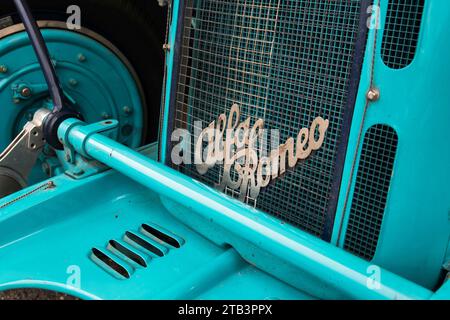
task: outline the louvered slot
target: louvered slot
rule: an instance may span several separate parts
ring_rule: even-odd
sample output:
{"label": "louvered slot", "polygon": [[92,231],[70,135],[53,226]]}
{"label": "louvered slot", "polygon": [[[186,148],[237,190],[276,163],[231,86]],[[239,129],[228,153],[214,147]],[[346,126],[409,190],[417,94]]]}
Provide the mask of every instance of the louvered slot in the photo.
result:
{"label": "louvered slot", "polygon": [[133,233],[128,231],[125,236],[125,240],[131,244],[136,246],[136,245],[158,256],[158,257],[162,257],[166,254],[165,253],[162,249],[151,243],[147,240]]}
{"label": "louvered slot", "polygon": [[111,257],[100,250],[96,248],[93,248],[91,252],[91,259],[97,264],[108,272],[113,274],[118,277],[121,278],[129,279],[130,278],[130,274],[126,268],[119,263],[117,262]]}
{"label": "louvered slot", "polygon": [[162,261],[157,258],[166,256],[169,251],[168,247],[179,248],[185,243],[184,239],[161,227],[152,223],[142,224],[138,232],[126,231],[121,240],[110,239],[104,249],[99,249],[95,248],[91,249],[90,258],[103,269],[109,273],[120,279],[129,279],[131,275],[138,271],[142,271],[149,266],[149,261]]}
{"label": "louvered slot", "polygon": [[110,240],[108,245],[108,249],[114,253],[118,253],[124,256],[132,261],[137,264],[143,267],[147,267],[147,264],[145,260],[139,255],[123,245],[115,240]]}
{"label": "louvered slot", "polygon": [[182,244],[181,241],[178,240],[167,232],[163,232],[161,228],[159,228],[152,226],[148,224],[144,224],[140,227],[142,227],[142,231],[158,239],[163,242],[168,244],[175,248],[180,248]]}

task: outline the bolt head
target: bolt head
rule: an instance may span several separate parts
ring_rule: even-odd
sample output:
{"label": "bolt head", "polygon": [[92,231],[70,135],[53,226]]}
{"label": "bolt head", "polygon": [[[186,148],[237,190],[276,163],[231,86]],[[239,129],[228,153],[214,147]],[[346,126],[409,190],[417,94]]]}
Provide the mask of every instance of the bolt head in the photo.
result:
{"label": "bolt head", "polygon": [[0,73],[7,73],[8,69],[5,65],[1,65],[0,68]]}
{"label": "bolt head", "polygon": [[23,89],[22,87],[20,94],[24,97],[30,97],[32,94],[32,92],[30,88],[26,87],[24,87]]}
{"label": "bolt head", "polygon": [[69,82],[70,85],[74,87],[78,85],[78,81],[74,79],[70,79]]}
{"label": "bolt head", "polygon": [[127,115],[131,115],[133,113],[133,109],[131,107],[127,106],[126,106],[124,107],[123,108],[123,112]]}
{"label": "bolt head", "polygon": [[78,55],[78,60],[81,62],[85,62],[87,60],[86,56],[81,53]]}
{"label": "bolt head", "polygon": [[380,96],[380,91],[377,89],[373,88],[369,90],[367,94],[367,98],[368,100],[373,102],[379,100]]}

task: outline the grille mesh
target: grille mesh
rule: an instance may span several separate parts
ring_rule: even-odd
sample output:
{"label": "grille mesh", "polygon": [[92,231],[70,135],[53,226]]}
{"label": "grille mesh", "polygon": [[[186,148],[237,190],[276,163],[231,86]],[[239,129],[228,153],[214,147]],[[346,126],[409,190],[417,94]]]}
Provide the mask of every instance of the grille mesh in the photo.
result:
{"label": "grille mesh", "polygon": [[371,260],[375,253],[385,209],[397,149],[398,139],[397,135],[393,128],[385,125],[377,125],[370,128],[366,134],[362,150],[351,209],[344,246],[345,249],[367,260]]}
{"label": "grille mesh", "polygon": [[[301,128],[310,126],[313,120],[319,116],[329,120],[330,124],[323,147],[309,158],[261,191],[257,200],[247,197],[246,202],[315,235],[320,235],[324,232],[325,217],[330,204],[330,196],[336,169],[335,163],[343,131],[344,113],[347,108],[356,43],[360,34],[361,0],[340,1],[330,0],[241,0],[235,1],[199,0],[186,0],[178,85],[172,129],[182,128],[194,132],[194,121],[202,120],[204,127],[223,113],[228,113],[234,103],[240,104],[242,121],[251,116],[252,124],[259,118],[265,119],[265,129],[279,129],[282,143],[290,136],[296,137]],[[223,172],[223,166],[217,165],[205,175],[199,175],[194,165],[173,166],[186,174],[212,186],[219,183]],[[229,195],[234,196],[233,191],[229,190]]]}
{"label": "grille mesh", "polygon": [[389,4],[385,29],[382,46],[382,58],[386,65],[394,69],[402,69],[409,65],[413,60],[416,52],[424,5],[424,0],[391,0]]}

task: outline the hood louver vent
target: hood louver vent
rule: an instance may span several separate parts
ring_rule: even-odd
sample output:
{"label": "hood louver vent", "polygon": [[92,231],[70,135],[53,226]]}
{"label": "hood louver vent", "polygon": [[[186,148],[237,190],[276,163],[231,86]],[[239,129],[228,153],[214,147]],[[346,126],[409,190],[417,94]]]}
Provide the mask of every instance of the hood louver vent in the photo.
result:
{"label": "hood louver vent", "polygon": [[155,224],[142,224],[138,232],[127,231],[124,235],[123,240],[110,240],[105,249],[92,248],[90,258],[103,269],[114,276],[119,279],[129,279],[134,272],[139,268],[148,268],[151,260],[161,258],[168,254],[171,249],[178,249],[184,244],[184,240],[174,234]]}
{"label": "hood louver vent", "polygon": [[117,261],[118,260],[101,250],[94,247],[91,252],[91,259],[97,264],[105,270],[115,276],[121,279],[130,279],[130,272],[126,269],[122,263]]}
{"label": "hood louver vent", "polygon": [[128,248],[124,245],[115,240],[111,240],[108,246],[108,250],[109,250],[115,253],[116,255],[121,256],[143,267],[147,267],[147,264],[144,258],[140,255],[134,251]]}

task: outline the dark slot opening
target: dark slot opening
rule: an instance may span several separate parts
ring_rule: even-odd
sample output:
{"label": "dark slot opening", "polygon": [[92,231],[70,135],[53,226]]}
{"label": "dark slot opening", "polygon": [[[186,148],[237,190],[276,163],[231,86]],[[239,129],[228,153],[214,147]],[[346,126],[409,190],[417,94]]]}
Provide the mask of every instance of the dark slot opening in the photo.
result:
{"label": "dark slot opening", "polygon": [[402,69],[411,64],[415,57],[422,23],[425,0],[403,0],[399,1],[389,1],[389,5],[386,18],[386,22],[381,51],[382,58],[386,65],[393,69]]}
{"label": "dark slot opening", "polygon": [[128,279],[130,278],[130,275],[126,269],[109,257],[105,254],[99,250],[95,248],[92,249],[92,254],[101,261],[103,262],[114,271],[116,272],[125,278]]}
{"label": "dark slot opening", "polygon": [[132,251],[121,244],[114,240],[111,240],[109,243],[111,247],[112,247],[133,261],[140,265],[147,268],[147,264],[144,259],[137,254]]}
{"label": "dark slot opening", "polygon": [[350,212],[344,244],[344,249],[369,261],[373,260],[375,256],[382,225],[386,208],[391,181],[394,171],[394,167],[398,143],[398,136],[395,130],[391,126],[377,124],[373,126],[366,132],[360,158],[353,197]]}
{"label": "dark slot opening", "polygon": [[147,224],[143,224],[142,226],[143,230],[149,233],[160,240],[176,248],[180,248],[181,244],[174,238],[158,230]]}
{"label": "dark slot opening", "polygon": [[150,243],[146,240],[130,232],[126,232],[126,236],[132,241],[139,245],[140,246],[153,253],[160,257],[164,256],[164,253],[159,249]]}

